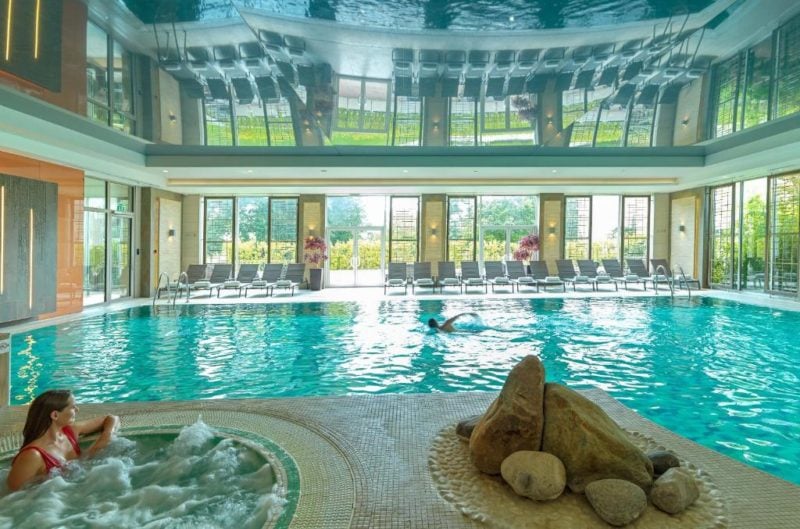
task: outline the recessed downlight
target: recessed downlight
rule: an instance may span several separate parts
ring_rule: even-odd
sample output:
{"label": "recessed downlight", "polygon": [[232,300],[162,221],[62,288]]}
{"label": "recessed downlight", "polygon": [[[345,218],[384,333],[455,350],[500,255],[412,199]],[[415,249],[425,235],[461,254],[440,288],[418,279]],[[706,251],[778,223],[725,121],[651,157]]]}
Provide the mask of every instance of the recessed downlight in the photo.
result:
{"label": "recessed downlight", "polygon": [[405,168],[402,172],[405,174],[407,174],[409,171],[406,169]]}
{"label": "recessed downlight", "polygon": [[557,169],[552,169],[552,171],[550,172],[554,173],[554,174],[558,172]]}
{"label": "recessed downlight", "polygon": [[164,169],[163,168],[162,173],[168,173],[168,170]]}

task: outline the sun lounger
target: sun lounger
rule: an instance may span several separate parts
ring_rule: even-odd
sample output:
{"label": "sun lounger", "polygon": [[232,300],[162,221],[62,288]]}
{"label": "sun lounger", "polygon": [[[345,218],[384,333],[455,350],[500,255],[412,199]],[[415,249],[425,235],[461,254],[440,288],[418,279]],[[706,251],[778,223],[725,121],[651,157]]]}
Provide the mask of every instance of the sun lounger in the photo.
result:
{"label": "sun lounger", "polygon": [[506,269],[508,276],[512,283],[517,285],[517,291],[520,292],[521,287],[526,286],[531,287],[535,287],[537,292],[539,291],[538,281],[534,278],[526,273],[523,263],[519,261],[506,261]]}
{"label": "sun lounger", "polygon": [[432,275],[430,262],[416,262],[413,266],[413,272],[412,293],[414,293],[416,288],[429,288],[433,291],[435,291],[436,283]]}
{"label": "sun lounger", "polygon": [[506,274],[505,268],[502,261],[487,261],[484,263],[485,271],[485,277],[491,286],[492,292],[494,292],[496,286],[510,288],[512,293],[514,292],[514,284]]}
{"label": "sun lounger", "polygon": [[440,289],[440,293],[443,293],[444,287],[453,287],[458,286],[459,290],[459,293],[462,293],[462,280],[457,276],[455,268],[455,263],[451,261],[442,261],[438,263],[438,272],[437,283]]}
{"label": "sun lounger", "polygon": [[239,297],[241,296],[242,290],[256,278],[259,266],[258,264],[241,264],[239,270],[235,279],[230,279],[223,282],[222,284],[216,285],[217,293],[219,299],[222,290],[236,290]]}
{"label": "sun lounger", "polygon": [[488,284],[484,277],[480,274],[479,263],[476,261],[462,261],[461,266],[462,273],[461,276],[465,291],[468,292],[469,287],[482,286],[487,294],[488,292]]}
{"label": "sun lounger", "polygon": [[557,276],[550,275],[548,268],[545,262],[541,261],[532,261],[530,264],[532,277],[536,279],[538,287],[544,287],[545,292],[548,286],[561,286],[563,291],[566,292],[566,284]]}
{"label": "sun lounger", "polygon": [[594,291],[596,288],[594,280],[584,275],[576,273],[574,262],[570,259],[561,259],[556,261],[559,278],[566,283],[573,285],[573,291],[576,291],[576,285],[587,285]]}
{"label": "sun lounger", "polygon": [[404,294],[407,294],[408,279],[407,268],[407,264],[404,262],[390,262],[388,265],[388,269],[384,284],[384,294],[387,294],[387,290],[390,288],[404,288]]}

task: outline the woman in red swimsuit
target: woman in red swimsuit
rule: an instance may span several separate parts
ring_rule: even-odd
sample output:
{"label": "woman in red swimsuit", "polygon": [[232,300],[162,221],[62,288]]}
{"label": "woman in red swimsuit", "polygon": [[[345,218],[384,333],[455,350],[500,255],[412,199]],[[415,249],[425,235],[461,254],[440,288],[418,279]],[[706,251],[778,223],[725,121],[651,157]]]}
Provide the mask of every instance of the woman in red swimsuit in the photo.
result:
{"label": "woman in red swimsuit", "polygon": [[62,467],[67,461],[76,459],[82,455],[77,438],[82,435],[101,432],[97,440],[85,452],[90,457],[108,445],[119,424],[119,418],[112,415],[76,422],[78,407],[72,394],[67,390],[50,390],[39,395],[30,406],[23,432],[24,440],[20,451],[13,461],[7,480],[9,489],[15,492],[30,481],[47,476],[52,469]]}

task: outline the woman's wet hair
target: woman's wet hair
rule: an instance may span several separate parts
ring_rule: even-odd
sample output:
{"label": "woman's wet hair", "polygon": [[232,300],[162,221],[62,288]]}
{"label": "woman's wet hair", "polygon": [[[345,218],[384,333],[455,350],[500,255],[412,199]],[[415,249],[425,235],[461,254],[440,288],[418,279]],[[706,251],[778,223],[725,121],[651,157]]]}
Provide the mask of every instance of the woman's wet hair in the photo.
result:
{"label": "woman's wet hair", "polygon": [[49,390],[36,397],[29,408],[23,432],[23,446],[27,445],[40,437],[45,433],[52,423],[51,415],[52,411],[61,411],[67,407],[71,396],[71,391],[67,390]]}
{"label": "woman's wet hair", "polygon": [[428,320],[428,323],[429,327],[434,328],[438,328],[439,326],[438,321],[434,318],[432,318]]}

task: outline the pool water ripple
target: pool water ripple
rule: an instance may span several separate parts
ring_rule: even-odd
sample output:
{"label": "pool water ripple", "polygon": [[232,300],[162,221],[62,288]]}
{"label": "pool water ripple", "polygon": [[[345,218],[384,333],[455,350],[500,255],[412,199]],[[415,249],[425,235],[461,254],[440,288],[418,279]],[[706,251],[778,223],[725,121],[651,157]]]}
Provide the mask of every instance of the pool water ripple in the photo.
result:
{"label": "pool water ripple", "polygon": [[[150,307],[138,307],[15,335],[12,340],[12,404],[25,404],[46,388],[71,387],[83,402],[253,398],[380,393],[419,393],[500,390],[509,370],[527,353],[541,356],[549,379],[579,389],[598,387],[650,419],[686,437],[796,483],[800,483],[800,470],[793,462],[800,460],[800,408],[797,397],[800,350],[795,334],[800,325],[800,314],[704,298],[671,302],[668,298],[521,299],[475,298],[441,300],[394,300],[341,303],[193,306],[152,314]],[[479,318],[465,317],[456,322],[460,332],[445,334],[430,330],[425,323],[432,317],[440,319],[462,312],[478,312]]]}

